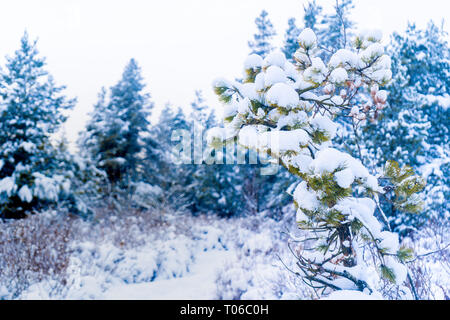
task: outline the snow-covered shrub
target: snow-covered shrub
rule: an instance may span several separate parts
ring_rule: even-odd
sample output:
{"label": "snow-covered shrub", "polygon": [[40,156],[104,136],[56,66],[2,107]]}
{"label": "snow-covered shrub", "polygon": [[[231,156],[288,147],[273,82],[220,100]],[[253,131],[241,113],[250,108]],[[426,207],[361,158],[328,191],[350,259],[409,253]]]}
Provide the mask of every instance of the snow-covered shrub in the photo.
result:
{"label": "snow-covered shrub", "polygon": [[157,206],[159,202],[159,198],[161,198],[163,191],[159,186],[151,185],[147,183],[143,182],[139,182],[134,184],[134,191],[132,195],[132,201],[139,206],[148,209]]}
{"label": "snow-covered shrub", "polygon": [[[223,250],[221,239],[222,231],[213,225],[211,219],[177,215],[172,212],[159,217],[155,214],[144,217],[140,215],[117,216],[111,213],[98,216],[97,224],[93,225],[86,222],[81,223],[82,227],[78,229],[77,238],[71,243],[72,253],[67,272],[68,276],[66,288],[59,298],[80,299],[94,299],[107,298],[116,288],[153,282],[160,280],[168,280],[188,276],[191,269],[200,253],[211,250]],[[23,297],[32,297],[36,288],[32,286]]]}
{"label": "snow-covered shrub", "polygon": [[47,295],[60,294],[67,283],[67,269],[69,264],[71,252],[70,244],[73,234],[73,227],[71,218],[52,212],[46,212],[39,215],[35,215],[23,220],[16,220],[5,222],[0,221],[0,299],[7,299],[16,298],[31,285],[44,281],[52,281],[53,284]]}
{"label": "snow-covered shrub", "polygon": [[420,230],[404,240],[405,243],[413,248],[416,254],[415,259],[409,262],[408,266],[412,271],[411,277],[417,289],[418,294],[422,299],[435,300],[449,300],[450,296],[450,247],[449,242],[450,238],[449,233],[449,222],[443,222],[439,220],[433,220]]}
{"label": "snow-covered shrub", "polygon": [[[219,149],[223,143],[237,143],[277,159],[292,174],[301,179],[292,189],[294,201],[298,209],[297,220],[299,227],[309,232],[301,240],[303,250],[296,258],[303,280],[322,294],[329,294],[335,290],[356,290],[379,298],[380,283],[385,280],[391,282],[399,296],[409,298],[413,295],[406,286],[408,270],[404,262],[411,258],[411,250],[399,246],[398,234],[390,232],[384,215],[379,206],[379,197],[393,189],[396,194],[395,204],[406,211],[416,211],[420,208],[421,200],[416,194],[423,186],[421,179],[413,175],[409,168],[401,168],[393,162],[387,164],[385,176],[371,174],[359,160],[332,147],[332,140],[335,136],[338,125],[334,120],[339,116],[350,117],[356,127],[385,107],[387,92],[378,88],[391,81],[390,59],[384,52],[378,32],[365,32],[356,36],[353,49],[340,49],[333,54],[326,65],[319,56],[320,51],[316,35],[311,29],[304,29],[298,39],[300,47],[294,55],[295,63],[289,62],[281,52],[273,52],[264,59],[253,53],[245,62],[245,79],[241,81],[215,80],[214,90],[225,105],[224,118],[225,128],[217,128],[209,133],[208,142]],[[379,178],[393,182],[387,187],[380,187]],[[355,96],[369,97],[370,103],[362,104]],[[382,223],[376,218],[375,213],[382,218]],[[386,298],[394,296],[387,293]]]}
{"label": "snow-covered shrub", "polygon": [[[297,238],[307,231],[297,230],[294,223],[296,210],[292,207],[284,211],[283,220],[277,221],[264,216],[222,219],[212,215],[196,217],[169,212],[160,215],[155,212],[96,212],[91,221],[79,219],[63,220],[61,214],[50,214],[36,215],[24,220],[1,224],[0,257],[6,256],[9,266],[1,265],[0,276],[0,298],[35,299],[90,299],[179,298],[280,299],[314,299],[318,296],[292,272],[297,272],[294,259],[286,243],[288,233],[295,233]],[[444,280],[448,266],[448,251],[421,258],[409,265],[414,271],[412,277],[421,298],[444,299],[448,285]],[[442,248],[447,241],[444,227],[439,227],[411,241],[418,253],[423,254]],[[17,230],[28,235],[25,243],[1,242],[17,236]],[[27,258],[34,249],[32,243],[39,243],[40,258]],[[62,247],[62,233],[53,236],[56,231],[68,232],[66,243]],[[34,267],[33,259],[46,262],[39,268]],[[57,252],[56,261],[48,258],[49,252]],[[61,270],[57,272],[49,272],[49,268]]]}
{"label": "snow-covered shrub", "polygon": [[313,292],[306,286],[292,273],[287,272],[284,264],[288,264],[290,268],[296,268],[292,263],[292,256],[286,244],[287,238],[285,231],[292,229],[295,216],[295,210],[287,210],[283,220],[276,221],[267,217],[253,217],[230,219],[227,224],[226,241],[227,247],[231,254],[217,274],[216,281],[218,299],[248,300],[271,299],[277,300],[282,299],[310,299]]}

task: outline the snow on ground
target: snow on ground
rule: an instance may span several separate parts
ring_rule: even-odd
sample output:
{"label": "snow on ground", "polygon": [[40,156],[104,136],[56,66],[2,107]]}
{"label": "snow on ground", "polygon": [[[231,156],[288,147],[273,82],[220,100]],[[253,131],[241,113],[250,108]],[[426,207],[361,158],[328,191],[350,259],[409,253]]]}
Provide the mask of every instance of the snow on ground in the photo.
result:
{"label": "snow on ground", "polygon": [[[25,244],[14,249],[11,241],[4,252],[0,242],[0,254],[8,258],[0,261],[0,299],[185,299],[318,299],[317,295],[302,283],[301,279],[288,271],[286,267],[296,271],[295,260],[287,245],[286,232],[293,232],[295,228],[295,214],[291,207],[280,222],[263,215],[243,218],[223,219],[213,217],[167,214],[155,220],[147,214],[123,216],[107,215],[103,218],[88,222],[74,220],[70,226],[56,214],[53,218],[43,215],[1,227],[12,235],[17,234],[17,230],[30,230],[29,234],[25,234]],[[419,293],[423,299],[448,299],[449,285],[448,250],[436,255],[431,255],[411,265]],[[412,241],[417,252],[421,254],[432,251],[448,242],[448,228],[441,226]],[[62,241],[59,235],[47,240],[46,236],[62,229],[72,230],[73,234],[66,248],[51,247]],[[29,261],[29,269],[37,267],[36,271],[19,276],[24,271],[13,269],[23,262]],[[342,294],[337,293],[329,298],[358,298],[356,293]],[[37,251],[26,244],[40,242],[41,248]],[[32,257],[41,254],[42,258],[30,261],[27,249]],[[2,237],[8,241],[9,233],[1,233]],[[57,266],[64,266],[57,272],[51,269]],[[53,258],[58,258],[46,264],[40,263]]]}
{"label": "snow on ground", "polygon": [[103,293],[102,298],[107,299],[117,299],[124,300],[128,299],[139,300],[147,299],[156,300],[168,300],[172,299],[181,300],[207,300],[216,299],[217,295],[216,280],[219,269],[225,264],[231,253],[228,251],[213,249],[214,250],[199,253],[188,274],[179,278],[164,279],[135,284],[125,284],[114,286]]}
{"label": "snow on ground", "polygon": [[280,241],[286,221],[276,221],[270,218],[252,217],[225,220],[214,217],[202,217],[182,216],[169,214],[164,217],[164,221],[152,227],[145,227],[147,218],[126,217],[119,220],[115,216],[107,217],[97,224],[82,223],[78,226],[77,235],[70,245],[70,255],[63,286],[54,279],[49,278],[26,285],[23,291],[14,292],[15,288],[3,289],[2,298],[35,299],[221,299],[272,299],[301,298],[296,287],[288,284],[288,272],[279,261],[278,256],[282,257],[288,262],[292,257],[284,241]]}

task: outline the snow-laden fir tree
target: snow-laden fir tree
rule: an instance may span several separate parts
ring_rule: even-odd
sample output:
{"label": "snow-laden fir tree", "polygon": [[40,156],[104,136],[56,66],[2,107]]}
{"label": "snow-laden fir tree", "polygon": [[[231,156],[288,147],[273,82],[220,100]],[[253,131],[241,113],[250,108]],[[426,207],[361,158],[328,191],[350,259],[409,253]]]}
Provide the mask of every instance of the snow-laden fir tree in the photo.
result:
{"label": "snow-laden fir tree", "polygon": [[93,108],[93,112],[90,114],[90,118],[86,126],[86,130],[81,132],[80,133],[79,141],[78,142],[80,149],[84,156],[99,155],[99,145],[98,141],[100,137],[104,133],[106,122],[107,109],[106,96],[107,93],[105,88],[103,87],[98,95],[98,99],[96,103]]}
{"label": "snow-laden fir tree", "polygon": [[204,98],[201,90],[195,90],[195,96],[194,100],[191,104],[192,111],[190,115],[190,120],[198,123],[199,125],[208,126],[215,122],[215,117],[214,113],[208,106]]}
{"label": "snow-laden fir tree", "polygon": [[362,137],[367,153],[367,160],[377,166],[381,166],[389,159],[394,159],[401,165],[421,166],[420,171],[428,178],[426,191],[427,197],[425,210],[420,214],[412,215],[399,212],[392,204],[389,199],[382,199],[383,206],[393,228],[404,233],[415,229],[420,225],[438,217],[444,222],[449,210],[445,200],[449,195],[449,166],[448,162],[449,152],[448,129],[450,125],[449,102],[449,89],[450,51],[445,38],[446,34],[431,22],[425,30],[417,29],[415,25],[409,25],[405,34],[394,34],[389,48],[393,61],[392,66],[395,76],[388,88],[390,93],[388,97],[389,108],[383,111],[382,115],[363,128]]}
{"label": "snow-laden fir tree", "polygon": [[148,130],[148,119],[153,105],[150,101],[150,95],[144,92],[145,87],[140,68],[135,60],[131,59],[124,71],[121,79],[115,86],[111,87],[108,100],[104,91],[99,95],[99,101],[95,106],[81,143],[90,152],[90,156],[99,168],[106,172],[108,180],[112,185],[125,189],[131,186],[133,182],[138,182],[142,171],[143,134]]}
{"label": "snow-laden fir tree", "polygon": [[268,19],[268,14],[264,9],[259,16],[255,19],[255,23],[257,28],[257,32],[253,36],[254,40],[247,42],[251,50],[251,53],[260,55],[264,57],[266,55],[273,50],[273,46],[271,42],[276,34],[276,32],[269,18]]}
{"label": "snow-laden fir tree", "polygon": [[[355,41],[354,49],[343,49],[336,51],[326,65],[318,55],[318,43],[315,33],[310,29],[304,29],[299,37],[300,48],[295,54],[295,64],[289,62],[281,52],[273,52],[264,59],[257,55],[250,55],[245,62],[247,78],[242,82],[219,79],[214,82],[214,89],[225,106],[225,128],[215,128],[209,131],[208,140],[211,145],[219,147],[223,143],[238,143],[248,148],[269,154],[300,179],[292,188],[294,201],[298,209],[297,218],[299,227],[304,230],[304,236],[297,240],[301,244],[297,262],[299,269],[298,273],[317,293],[342,297],[352,291],[352,297],[372,296],[377,298],[385,286],[389,286],[389,298],[411,298],[412,294],[406,284],[408,273],[405,261],[411,258],[411,250],[400,246],[398,235],[390,231],[379,205],[379,198],[387,191],[379,185],[379,178],[391,180],[399,196],[398,201],[400,209],[412,211],[419,210],[421,203],[416,194],[423,186],[421,179],[404,171],[391,163],[387,163],[385,176],[374,176],[361,162],[348,154],[333,148],[332,143],[337,127],[335,120],[338,116],[351,117],[361,121],[373,115],[378,106],[386,103],[386,91],[377,89],[391,81],[390,59],[384,52],[378,38],[369,33]],[[354,103],[354,98],[358,93],[372,91],[373,106],[369,108]]]}
{"label": "snow-laden fir tree", "polygon": [[65,148],[58,148],[52,144],[52,138],[66,119],[64,111],[71,109],[75,103],[75,99],[69,99],[62,93],[65,87],[56,85],[52,77],[45,69],[45,59],[39,56],[35,41],[30,41],[26,32],[20,41],[20,47],[13,56],[6,58],[6,66],[0,75],[0,212],[0,218],[23,218],[25,214],[35,212],[47,208],[51,205],[63,205],[67,202],[72,211],[84,211],[83,204],[74,196],[73,182],[79,169],[73,158]]}

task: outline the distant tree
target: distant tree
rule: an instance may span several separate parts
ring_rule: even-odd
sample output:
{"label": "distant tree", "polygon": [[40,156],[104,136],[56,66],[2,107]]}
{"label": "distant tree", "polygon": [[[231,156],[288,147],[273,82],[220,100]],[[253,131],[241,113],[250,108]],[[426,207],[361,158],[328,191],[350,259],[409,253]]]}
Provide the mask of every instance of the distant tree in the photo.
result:
{"label": "distant tree", "polygon": [[318,30],[321,19],[322,7],[316,3],[316,0],[313,0],[308,2],[307,6],[304,6],[304,13],[303,18],[304,26],[305,28],[309,28],[316,32]]}
{"label": "distant tree", "polygon": [[121,80],[110,89],[109,99],[105,98],[106,93],[103,89],[99,96],[99,101],[95,106],[83,140],[86,146],[90,150],[92,159],[97,163],[97,167],[105,171],[110,183],[121,188],[127,188],[134,182],[138,181],[142,172],[143,143],[143,135],[147,132],[149,123],[148,118],[153,107],[149,94],[144,92],[145,87],[139,66],[135,60],[131,59],[124,71]]}
{"label": "distant tree", "polygon": [[449,165],[446,160],[450,154],[448,136],[450,124],[450,112],[448,107],[449,93],[450,50],[445,39],[446,34],[431,22],[425,30],[417,29],[415,25],[409,25],[405,34],[394,33],[390,47],[392,59],[392,69],[395,76],[388,88],[390,93],[387,100],[389,104],[380,117],[371,122],[363,128],[362,139],[366,149],[367,161],[379,167],[388,159],[394,159],[403,165],[422,166],[421,170],[428,178],[426,190],[427,205],[421,214],[411,215],[400,212],[388,202],[383,202],[384,207],[393,228],[403,234],[412,230],[433,218],[444,218],[449,211],[445,199],[450,196],[449,179]]}
{"label": "distant tree", "polygon": [[290,18],[288,21],[288,27],[285,33],[284,40],[284,44],[282,50],[286,57],[289,57],[289,59],[292,59],[295,52],[299,47],[298,41],[298,37],[300,33],[301,30],[296,26],[296,22],[295,18]]}
{"label": "distant tree", "polygon": [[6,58],[6,67],[0,74],[0,218],[22,218],[28,213],[35,212],[53,206],[67,206],[74,212],[86,211],[82,204],[75,194],[73,182],[79,169],[77,165],[65,147],[60,148],[52,144],[52,138],[67,118],[63,112],[72,108],[76,104],[76,99],[69,99],[63,94],[64,86],[56,86],[51,75],[45,70],[45,59],[39,56],[35,41],[30,41],[26,32],[21,40],[20,47],[13,56]]}
{"label": "distant tree", "polygon": [[[162,111],[157,123],[150,128],[149,133],[145,140],[145,157],[143,163],[143,167],[144,181],[161,189],[162,193],[162,201],[169,206],[178,210],[187,209],[192,205],[192,196],[195,181],[193,173],[194,169],[191,163],[191,140],[188,136],[188,145],[183,145],[182,141],[184,132],[190,132],[190,127],[185,115],[181,108],[174,109],[171,105],[166,105]],[[180,145],[188,149],[176,149]]]}
{"label": "distant tree", "polygon": [[264,57],[273,50],[273,46],[271,42],[276,33],[270,20],[268,17],[268,14],[264,9],[259,16],[255,19],[255,23],[257,27],[257,33],[255,33],[253,37],[254,39],[253,41],[249,41],[248,44],[251,50],[251,53],[257,54]]}
{"label": "distant tree", "polygon": [[[334,11],[330,14],[324,14],[321,24],[321,27],[318,31],[318,37],[323,40],[321,46],[325,51],[326,57],[329,57],[332,53],[336,52],[338,48],[342,48],[351,47],[351,43],[350,40],[352,36],[351,29],[355,24],[350,17],[351,10],[355,7],[352,0],[336,0],[334,7]],[[317,23],[316,21],[308,16],[308,23]],[[318,10],[316,5],[315,9]]]}

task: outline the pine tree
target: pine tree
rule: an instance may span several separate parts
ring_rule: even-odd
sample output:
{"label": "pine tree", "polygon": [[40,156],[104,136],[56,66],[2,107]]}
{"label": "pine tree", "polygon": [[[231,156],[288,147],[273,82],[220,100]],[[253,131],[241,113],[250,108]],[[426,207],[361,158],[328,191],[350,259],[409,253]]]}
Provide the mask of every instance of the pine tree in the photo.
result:
{"label": "pine tree", "polygon": [[316,3],[316,0],[313,0],[308,2],[307,6],[304,6],[304,14],[303,19],[305,28],[309,28],[316,32],[318,30],[320,21],[321,21],[321,17],[322,7]]}
{"label": "pine tree", "polygon": [[0,143],[1,147],[0,156],[0,218],[21,218],[30,213],[45,209],[51,206],[63,206],[70,197],[72,211],[76,213],[78,209],[83,209],[81,204],[74,194],[73,182],[79,169],[66,149],[55,147],[52,143],[52,137],[58,130],[67,118],[63,112],[72,108],[77,100],[67,98],[63,93],[65,87],[56,85],[52,77],[44,68],[46,59],[39,57],[35,41],[30,41],[26,32],[21,40],[20,47],[13,56],[6,58],[6,69],[1,72],[0,89]]}
{"label": "pine tree", "polygon": [[87,159],[93,157],[96,159],[93,159],[95,163],[99,161],[100,157],[99,144],[98,142],[105,133],[105,127],[107,119],[108,112],[106,100],[107,91],[103,87],[98,95],[98,101],[94,106],[93,111],[89,114],[90,118],[86,125],[86,129],[80,133],[78,144],[79,149],[82,155]]}
{"label": "pine tree", "polygon": [[[422,62],[421,66],[423,69],[411,79],[417,86],[421,84],[420,91],[425,102],[422,110],[429,122],[428,134],[426,138],[425,157],[432,165],[423,164],[421,170],[427,178],[426,199],[426,207],[430,212],[426,215],[428,219],[432,219],[439,223],[444,223],[448,225],[450,208],[449,202],[446,200],[450,198],[450,165],[448,161],[450,154],[449,130],[450,126],[450,48],[447,41],[448,34],[430,21],[426,30],[422,31],[422,38],[426,40],[416,58]],[[420,72],[424,69],[429,72]]]}
{"label": "pine tree", "polygon": [[[352,36],[351,29],[355,24],[350,18],[350,12],[354,7],[353,0],[336,0],[333,13],[324,15],[321,23],[322,27],[318,31],[318,37],[323,40],[321,47],[324,49],[325,57],[329,57],[332,53],[336,52],[337,48],[345,48],[351,45],[350,41],[349,41]],[[308,23],[313,22],[310,19]]]}
{"label": "pine tree", "polygon": [[273,50],[273,46],[271,42],[276,33],[270,20],[268,17],[268,14],[264,9],[259,16],[255,19],[255,23],[257,27],[257,33],[253,36],[255,40],[247,42],[251,50],[251,53],[257,54],[263,57]]}
{"label": "pine tree", "polygon": [[105,171],[110,183],[121,188],[129,188],[133,182],[138,182],[142,173],[143,134],[147,132],[149,123],[148,118],[153,105],[149,100],[151,95],[144,93],[145,86],[139,66],[135,60],[131,59],[124,71],[121,79],[115,86],[111,87],[108,101],[106,101],[104,89],[100,94],[98,103],[94,107],[91,119],[87,126],[87,132],[83,140],[91,154],[91,158],[97,163],[97,167]]}
{"label": "pine tree", "polygon": [[221,150],[223,155],[218,164],[213,162],[211,158],[215,158],[215,153],[211,150],[209,150],[204,137],[211,128],[217,125],[214,112],[207,105],[200,92],[197,90],[195,100],[191,103],[192,112],[190,115],[193,146],[192,155],[193,162],[192,169],[192,176],[196,187],[191,189],[193,193],[190,197],[192,201],[191,211],[195,214],[202,213],[208,214],[212,213],[222,216],[231,216],[239,214],[242,210],[243,201],[240,189],[235,186],[242,183],[235,178],[241,177],[235,173],[240,169],[234,164],[225,164],[226,149]]}
{"label": "pine tree", "polygon": [[282,49],[282,50],[286,57],[293,57],[294,54],[299,47],[297,39],[300,33],[300,29],[296,26],[296,22],[295,18],[290,18],[288,21],[288,28],[285,33],[284,40],[284,45]]}
{"label": "pine tree", "polygon": [[[373,102],[379,105],[386,105],[386,91],[376,89],[390,81],[392,74],[379,39],[369,34],[355,42],[353,50],[337,51],[326,66],[319,56],[317,37],[311,29],[304,29],[299,37],[300,48],[295,55],[295,67],[278,53],[271,53],[263,60],[252,55],[245,63],[247,78],[242,81],[215,80],[214,89],[225,106],[225,127],[215,129],[207,141],[214,146],[235,141],[242,145],[277,159],[293,175],[300,179],[293,193],[294,202],[298,208],[297,219],[299,227],[305,231],[304,239],[300,240],[303,250],[296,258],[302,279],[320,294],[332,294],[336,297],[343,297],[332,291],[352,290],[359,291],[359,295],[379,296],[379,291],[389,287],[384,293],[390,296],[394,293],[399,297],[411,298],[410,290],[404,285],[409,273],[405,263],[411,256],[411,250],[400,247],[397,234],[391,232],[379,204],[379,197],[388,192],[360,161],[347,154],[332,147],[332,140],[336,133],[337,125],[334,118],[343,115],[359,120],[372,116],[376,108],[362,108],[353,100],[359,91],[371,90]],[[393,201],[399,210],[415,212],[420,210],[421,202],[417,194],[423,187],[423,181],[408,168],[399,166],[394,162],[388,162],[385,167],[385,177],[396,195]],[[333,89],[347,86],[347,94],[343,95]]]}
{"label": "pine tree", "polygon": [[[115,147],[113,140],[113,159],[122,158],[126,161],[119,170],[125,172],[131,181],[137,181],[140,169],[139,162],[139,156],[142,150],[142,142],[141,137],[142,133],[147,131],[148,119],[153,104],[149,101],[150,95],[147,93],[143,93],[145,86],[141,75],[141,71],[134,59],[131,59],[125,69],[121,79],[115,86],[111,88],[110,103],[111,110],[117,111],[117,118],[122,122],[115,122],[112,128],[112,136],[118,134]],[[107,146],[105,150],[108,153],[110,150]],[[103,161],[112,159],[108,156]],[[115,127],[119,124],[120,128]]]}
{"label": "pine tree", "polygon": [[[161,113],[158,123],[151,127],[145,145],[144,173],[145,181],[154,186],[158,186],[162,191],[162,202],[177,210],[189,209],[192,206],[195,183],[191,155],[192,149],[191,144],[190,127],[182,108],[175,109],[167,104]],[[188,142],[186,146],[182,144],[182,139],[187,136]],[[186,150],[177,148],[180,146],[186,147]]]}

